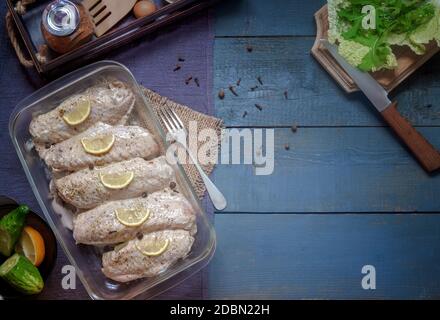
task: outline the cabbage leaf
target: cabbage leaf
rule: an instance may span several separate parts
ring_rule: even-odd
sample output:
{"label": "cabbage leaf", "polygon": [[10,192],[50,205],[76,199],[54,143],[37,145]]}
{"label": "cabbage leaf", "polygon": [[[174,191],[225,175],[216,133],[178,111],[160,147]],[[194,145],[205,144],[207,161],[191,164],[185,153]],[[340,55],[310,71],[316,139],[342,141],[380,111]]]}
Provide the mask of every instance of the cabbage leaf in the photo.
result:
{"label": "cabbage leaf", "polygon": [[[350,0],[328,0],[329,30],[328,34],[330,42],[339,44],[339,52],[351,64],[364,71],[374,71],[382,69],[394,69],[397,65],[396,58],[392,50],[392,45],[408,45],[416,54],[423,54],[426,50],[425,45],[434,40],[440,45],[440,0]],[[375,28],[369,29],[363,28],[362,21],[367,18],[367,13],[362,13],[362,8],[367,5],[375,7]]]}

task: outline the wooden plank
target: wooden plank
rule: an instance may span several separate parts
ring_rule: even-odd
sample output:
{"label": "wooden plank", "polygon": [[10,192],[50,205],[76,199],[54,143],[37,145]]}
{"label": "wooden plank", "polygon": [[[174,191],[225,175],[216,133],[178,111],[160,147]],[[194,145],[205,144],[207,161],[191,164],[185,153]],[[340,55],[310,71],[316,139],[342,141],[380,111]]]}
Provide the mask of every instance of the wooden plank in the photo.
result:
{"label": "wooden plank", "polygon": [[[209,267],[209,298],[214,299],[378,299],[413,299],[440,298],[440,281],[438,277],[440,270],[440,215],[418,214],[399,215],[391,214],[313,214],[305,215],[291,214],[287,215],[269,214],[262,215],[233,213],[233,215],[216,215],[215,223],[218,241],[216,253]],[[361,286],[362,276],[361,270],[364,265],[373,265],[376,270],[376,290],[364,290]]]}
{"label": "wooden plank", "polygon": [[217,37],[222,36],[272,36],[289,35],[293,36],[300,35],[313,35],[315,32],[315,27],[313,14],[327,2],[322,0],[306,1],[298,0],[294,1],[274,0],[270,1],[258,0],[242,0],[238,1],[222,1],[215,7],[215,33]]}
{"label": "wooden plank", "polygon": [[[274,173],[266,176],[256,176],[254,165],[219,165],[214,172],[215,182],[228,200],[228,205],[225,212],[386,212],[440,211],[440,175],[430,176],[424,171],[406,149],[400,144],[389,128],[366,128],[348,127],[346,128],[299,128],[295,134],[289,129],[275,129],[275,156]],[[436,127],[418,128],[433,145],[440,149],[440,128]],[[286,143],[290,149],[286,151]],[[264,146],[262,155],[266,152]]]}
{"label": "wooden plank", "polygon": [[[385,125],[368,100],[360,93],[346,94],[309,53],[314,38],[288,38],[216,39],[214,55],[214,93],[216,115],[225,120],[226,126],[290,126],[294,121],[303,126],[380,126]],[[440,124],[440,105],[437,100],[440,95],[440,56],[437,55],[408,79],[391,95],[399,100],[399,110],[415,125],[431,126]],[[219,89],[225,89],[226,97],[222,100],[217,97]],[[234,96],[228,89],[228,85],[234,85],[238,96]],[[255,107],[255,102],[265,107],[260,113]],[[246,51],[246,45],[251,45],[254,50],[250,53]],[[261,77],[263,85],[258,83],[257,76]],[[237,79],[241,79],[240,86],[236,86]],[[283,94],[287,90],[288,100]],[[245,110],[248,114],[243,117]],[[254,85],[259,87],[253,90]]]}

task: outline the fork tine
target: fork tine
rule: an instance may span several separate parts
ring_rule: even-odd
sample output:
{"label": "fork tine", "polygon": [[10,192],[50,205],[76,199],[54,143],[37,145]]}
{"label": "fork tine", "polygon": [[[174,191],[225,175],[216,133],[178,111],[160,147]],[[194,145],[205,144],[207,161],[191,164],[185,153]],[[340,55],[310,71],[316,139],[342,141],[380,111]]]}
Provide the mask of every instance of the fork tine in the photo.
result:
{"label": "fork tine", "polygon": [[177,121],[181,128],[185,128],[184,124],[183,123],[180,118],[175,111],[170,108],[169,109],[174,117]]}
{"label": "fork tine", "polygon": [[179,124],[175,120],[169,111],[168,108],[164,108],[164,112],[166,112],[168,116],[168,119],[173,123],[175,128],[178,129],[180,128]]}
{"label": "fork tine", "polygon": [[160,115],[159,115],[162,120],[162,121],[169,132],[172,132],[173,130],[170,125],[166,116],[161,109],[159,109]]}

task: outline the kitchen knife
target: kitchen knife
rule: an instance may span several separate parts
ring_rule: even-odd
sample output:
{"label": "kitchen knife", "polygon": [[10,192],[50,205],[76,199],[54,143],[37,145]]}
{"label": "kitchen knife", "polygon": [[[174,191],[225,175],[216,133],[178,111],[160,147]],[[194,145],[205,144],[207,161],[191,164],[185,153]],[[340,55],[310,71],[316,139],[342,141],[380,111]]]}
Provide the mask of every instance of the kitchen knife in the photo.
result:
{"label": "kitchen knife", "polygon": [[334,58],[353,80],[359,88],[367,97],[395,132],[411,151],[426,171],[432,172],[440,168],[440,154],[397,110],[397,102],[391,102],[388,97],[388,93],[369,73],[363,72],[352,66],[339,54],[336,46],[323,39],[321,42]]}

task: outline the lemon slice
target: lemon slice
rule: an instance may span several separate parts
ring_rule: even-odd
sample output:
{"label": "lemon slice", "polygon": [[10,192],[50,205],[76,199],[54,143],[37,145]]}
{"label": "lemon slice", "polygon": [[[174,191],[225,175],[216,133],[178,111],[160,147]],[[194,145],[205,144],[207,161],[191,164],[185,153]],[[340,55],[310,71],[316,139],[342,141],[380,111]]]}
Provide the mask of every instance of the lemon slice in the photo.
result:
{"label": "lemon slice", "polygon": [[75,105],[72,110],[64,114],[62,118],[68,125],[73,126],[78,125],[84,122],[89,116],[91,112],[91,104],[89,99],[88,98],[84,98],[78,101],[77,101]]}
{"label": "lemon slice", "polygon": [[30,226],[26,226],[23,230],[19,240],[16,245],[15,249],[18,253],[22,254],[31,261],[34,265],[38,267],[43,261],[45,256],[45,245],[44,240],[41,234],[36,230]]}
{"label": "lemon slice", "polygon": [[138,241],[135,245],[138,250],[143,254],[147,256],[157,256],[165,252],[169,245],[170,241],[169,239],[145,239]]}
{"label": "lemon slice", "polygon": [[134,177],[134,173],[130,171],[126,171],[128,172],[116,173],[101,173],[99,174],[101,182],[104,186],[110,189],[121,189],[129,185],[133,179]]}
{"label": "lemon slice", "polygon": [[130,209],[126,208],[118,208],[116,209],[115,210],[116,216],[119,222],[126,226],[133,227],[135,227],[143,224],[148,218],[150,214],[150,213],[149,209],[141,208]]}
{"label": "lemon slice", "polygon": [[115,137],[112,133],[111,135],[106,135],[97,137],[89,138],[85,137],[81,139],[81,142],[83,147],[86,152],[95,155],[101,155],[106,153],[109,152],[113,145],[115,141]]}

